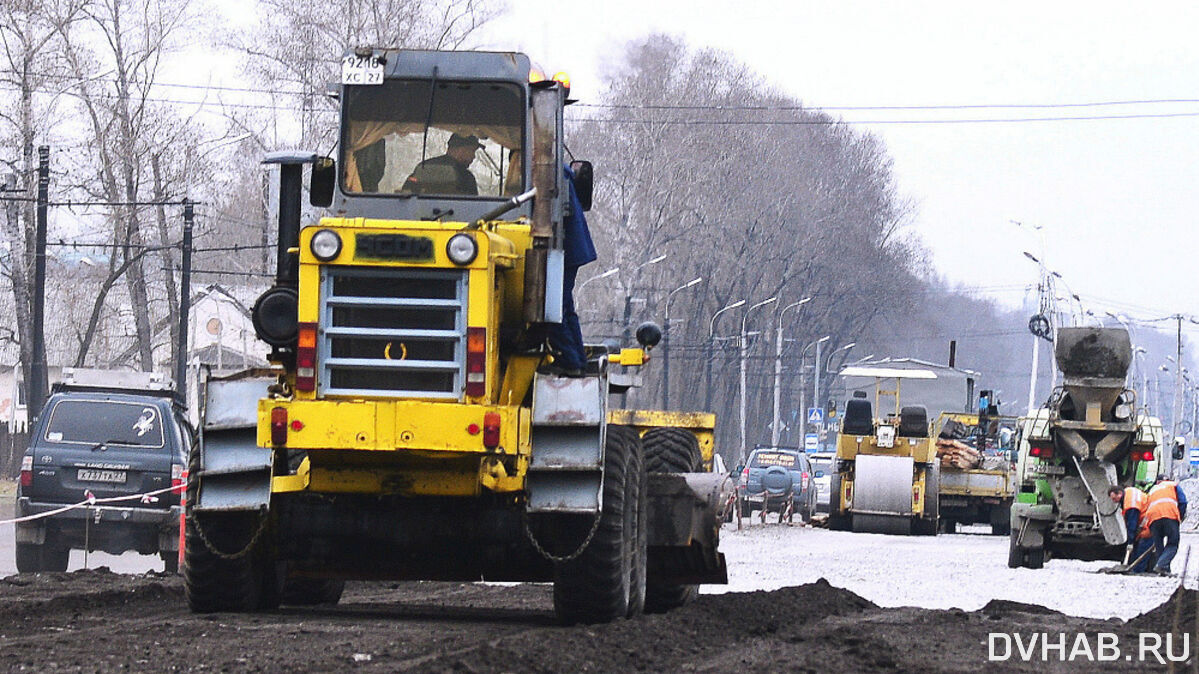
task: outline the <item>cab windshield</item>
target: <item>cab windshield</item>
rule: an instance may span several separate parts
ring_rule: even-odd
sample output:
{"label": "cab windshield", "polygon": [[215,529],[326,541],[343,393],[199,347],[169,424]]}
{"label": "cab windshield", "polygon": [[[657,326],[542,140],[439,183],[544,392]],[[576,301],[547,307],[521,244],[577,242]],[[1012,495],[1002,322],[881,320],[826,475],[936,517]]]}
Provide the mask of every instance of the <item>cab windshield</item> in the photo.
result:
{"label": "cab windshield", "polygon": [[523,147],[525,102],[523,89],[514,83],[411,80],[385,80],[382,85],[348,87],[345,96],[342,147],[343,187],[346,193],[431,195],[459,197],[500,197],[518,194],[524,190],[521,156]]}

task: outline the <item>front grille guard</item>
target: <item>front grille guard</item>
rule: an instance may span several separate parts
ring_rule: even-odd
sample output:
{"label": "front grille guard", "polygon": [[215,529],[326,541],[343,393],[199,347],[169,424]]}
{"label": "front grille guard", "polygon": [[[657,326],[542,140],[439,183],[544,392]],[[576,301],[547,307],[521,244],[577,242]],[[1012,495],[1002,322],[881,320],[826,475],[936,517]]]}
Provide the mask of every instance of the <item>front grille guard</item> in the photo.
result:
{"label": "front grille guard", "polygon": [[[321,270],[321,291],[318,392],[322,395],[346,395],[461,399],[464,379],[467,287],[467,275],[464,271],[439,269],[385,269],[327,266]],[[436,319],[434,327],[422,326],[415,320],[407,320],[407,325],[379,325],[387,321],[361,321],[364,317],[389,312],[401,316],[408,311],[418,316],[423,312]],[[410,357],[410,351],[441,352],[441,357]],[[337,286],[355,284],[367,293],[339,291]],[[340,351],[367,351],[352,355],[336,354]],[[344,316],[334,317],[339,310],[347,310]]]}

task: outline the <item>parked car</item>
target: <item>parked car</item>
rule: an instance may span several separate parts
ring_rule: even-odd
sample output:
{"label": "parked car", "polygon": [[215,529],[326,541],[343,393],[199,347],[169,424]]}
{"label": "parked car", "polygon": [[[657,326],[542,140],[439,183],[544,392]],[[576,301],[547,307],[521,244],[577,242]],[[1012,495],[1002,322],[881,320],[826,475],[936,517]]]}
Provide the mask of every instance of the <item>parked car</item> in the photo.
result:
{"label": "parked car", "polygon": [[177,571],[181,491],[184,484],[184,469],[192,442],[192,431],[167,390],[135,390],[85,386],[56,385],[37,421],[21,465],[16,512],[21,517],[50,512],[87,500],[142,494],[169,489],[153,496],[70,509],[16,525],[16,563],[19,572],[66,571],[71,548],[119,554],[132,550],[145,554],[159,554],[168,571]]}
{"label": "parked car", "polygon": [[828,512],[830,502],[831,476],[835,469],[835,460],[836,454],[832,452],[821,452],[808,454],[812,466],[813,474],[812,479],[816,486],[816,512]]}
{"label": "parked car", "polygon": [[792,514],[798,514],[803,522],[809,521],[816,508],[816,491],[812,478],[812,468],[808,456],[798,448],[778,447],[758,447],[751,453],[743,470],[738,487],[743,516],[749,516],[755,509],[767,512],[783,512],[787,503],[787,496],[791,498]]}

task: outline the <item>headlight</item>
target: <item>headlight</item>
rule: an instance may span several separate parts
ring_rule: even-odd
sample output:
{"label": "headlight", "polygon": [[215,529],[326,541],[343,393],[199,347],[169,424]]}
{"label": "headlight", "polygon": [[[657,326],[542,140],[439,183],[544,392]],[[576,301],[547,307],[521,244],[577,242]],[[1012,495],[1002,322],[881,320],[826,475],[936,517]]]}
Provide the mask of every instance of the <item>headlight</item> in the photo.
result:
{"label": "headlight", "polygon": [[340,237],[335,231],[328,229],[322,229],[313,235],[310,242],[310,249],[314,256],[319,260],[327,262],[333,260],[340,254],[342,247],[342,242]]}
{"label": "headlight", "polygon": [[446,250],[447,255],[452,262],[458,265],[466,265],[472,262],[476,257],[478,253],[478,247],[474,239],[470,235],[459,233],[450,238],[447,243]]}

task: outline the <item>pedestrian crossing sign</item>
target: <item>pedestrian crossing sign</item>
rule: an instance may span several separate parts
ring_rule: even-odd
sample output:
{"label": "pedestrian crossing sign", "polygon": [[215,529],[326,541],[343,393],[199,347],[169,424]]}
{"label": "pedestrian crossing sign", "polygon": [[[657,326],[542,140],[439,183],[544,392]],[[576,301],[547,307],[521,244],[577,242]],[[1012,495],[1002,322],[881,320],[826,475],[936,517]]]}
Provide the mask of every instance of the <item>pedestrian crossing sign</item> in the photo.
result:
{"label": "pedestrian crossing sign", "polygon": [[809,408],[807,411],[807,419],[809,424],[823,424],[824,418],[824,409],[817,407],[815,408]]}

